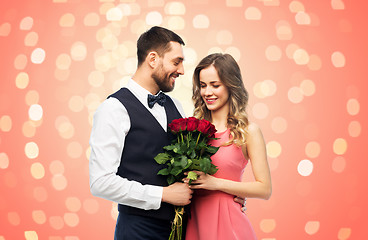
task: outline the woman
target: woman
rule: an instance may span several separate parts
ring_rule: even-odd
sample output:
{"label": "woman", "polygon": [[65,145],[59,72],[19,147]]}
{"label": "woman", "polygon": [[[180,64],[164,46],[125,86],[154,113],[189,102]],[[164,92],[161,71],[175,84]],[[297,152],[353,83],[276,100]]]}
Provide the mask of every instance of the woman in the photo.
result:
{"label": "woman", "polygon": [[[243,84],[240,69],[238,65],[231,55],[218,53],[207,56],[199,63],[194,72],[193,81],[193,99],[195,105],[194,116],[200,119],[206,119],[213,123],[217,129],[216,140],[211,140],[211,145],[220,146],[218,152],[211,157],[212,161],[219,169],[215,175],[208,175],[200,172],[197,180],[192,182],[191,188],[195,190],[191,208],[191,216],[188,222],[186,240],[207,240],[256,239],[254,231],[246,215],[240,211],[238,204],[233,201],[234,196],[246,198],[257,198],[268,199],[271,194],[271,179],[266,154],[265,143],[260,128],[254,123],[248,121],[246,110],[248,99],[248,94]],[[255,182],[242,182],[241,178],[248,161],[251,161],[252,170],[254,175]]]}

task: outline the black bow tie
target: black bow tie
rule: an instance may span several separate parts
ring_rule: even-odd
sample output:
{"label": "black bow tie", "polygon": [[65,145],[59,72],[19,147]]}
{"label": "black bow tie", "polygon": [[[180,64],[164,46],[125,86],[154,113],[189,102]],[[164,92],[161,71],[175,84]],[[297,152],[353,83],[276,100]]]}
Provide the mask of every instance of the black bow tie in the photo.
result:
{"label": "black bow tie", "polygon": [[148,95],[148,105],[151,109],[153,107],[155,103],[157,103],[162,106],[163,106],[166,101],[166,97],[164,93],[162,92],[161,92],[156,96],[149,94]]}

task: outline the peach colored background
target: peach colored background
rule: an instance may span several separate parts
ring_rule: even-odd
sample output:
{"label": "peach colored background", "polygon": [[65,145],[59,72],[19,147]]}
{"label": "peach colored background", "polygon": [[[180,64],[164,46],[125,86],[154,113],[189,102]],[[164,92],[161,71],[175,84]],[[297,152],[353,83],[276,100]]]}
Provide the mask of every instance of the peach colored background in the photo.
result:
{"label": "peach colored background", "polygon": [[[269,201],[249,199],[247,213],[260,239],[363,239],[367,234],[367,151],[368,91],[366,58],[368,54],[367,17],[368,4],[362,0],[351,1],[339,0],[324,1],[290,0],[223,0],[219,1],[115,0],[13,0],[0,3],[0,201],[0,240],[21,239],[77,240],[88,239],[112,239],[117,212],[115,204],[92,196],[89,191],[88,174],[89,138],[93,114],[98,105],[111,93],[123,86],[134,71],[136,64],[135,44],[139,35],[154,24],[169,27],[185,39],[185,75],[180,77],[175,90],[171,95],[181,101],[188,116],[192,114],[191,91],[191,78],[195,65],[207,54],[218,51],[232,53],[241,67],[245,84],[250,93],[249,118],[261,125],[266,141],[273,183],[273,195]],[[252,180],[250,166],[246,172],[246,179]]]}

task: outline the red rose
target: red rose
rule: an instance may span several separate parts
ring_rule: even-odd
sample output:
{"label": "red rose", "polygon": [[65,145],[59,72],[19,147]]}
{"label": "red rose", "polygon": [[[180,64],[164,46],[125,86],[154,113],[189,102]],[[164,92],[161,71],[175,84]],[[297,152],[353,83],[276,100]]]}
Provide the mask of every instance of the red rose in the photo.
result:
{"label": "red rose", "polygon": [[199,121],[198,128],[197,130],[206,135],[209,135],[209,137],[213,137],[215,132],[217,131],[214,125],[208,121],[204,119],[203,119]]}
{"label": "red rose", "polygon": [[189,117],[187,123],[187,131],[193,131],[197,130],[198,124],[199,124],[199,120],[197,118],[193,117]]}
{"label": "red rose", "polygon": [[210,128],[211,123],[208,121],[204,119],[203,119],[199,121],[198,128],[197,130],[202,133],[204,134],[208,134],[208,132]]}
{"label": "red rose", "polygon": [[209,132],[208,133],[210,138],[213,138],[215,133],[217,132],[217,131],[214,125],[212,124],[211,123],[209,130]]}
{"label": "red rose", "polygon": [[187,126],[187,119],[185,118],[181,118],[179,119],[175,119],[168,125],[172,132],[175,134],[182,131],[185,131]]}

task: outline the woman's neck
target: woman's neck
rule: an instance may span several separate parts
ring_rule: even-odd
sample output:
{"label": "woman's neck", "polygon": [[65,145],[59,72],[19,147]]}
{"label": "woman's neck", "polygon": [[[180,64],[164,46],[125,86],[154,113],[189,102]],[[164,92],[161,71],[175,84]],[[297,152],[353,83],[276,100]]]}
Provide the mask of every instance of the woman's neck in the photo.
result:
{"label": "woman's neck", "polygon": [[214,125],[216,128],[218,132],[222,132],[226,130],[227,128],[227,122],[228,112],[229,114],[228,108],[222,108],[217,111],[211,111],[211,121]]}

